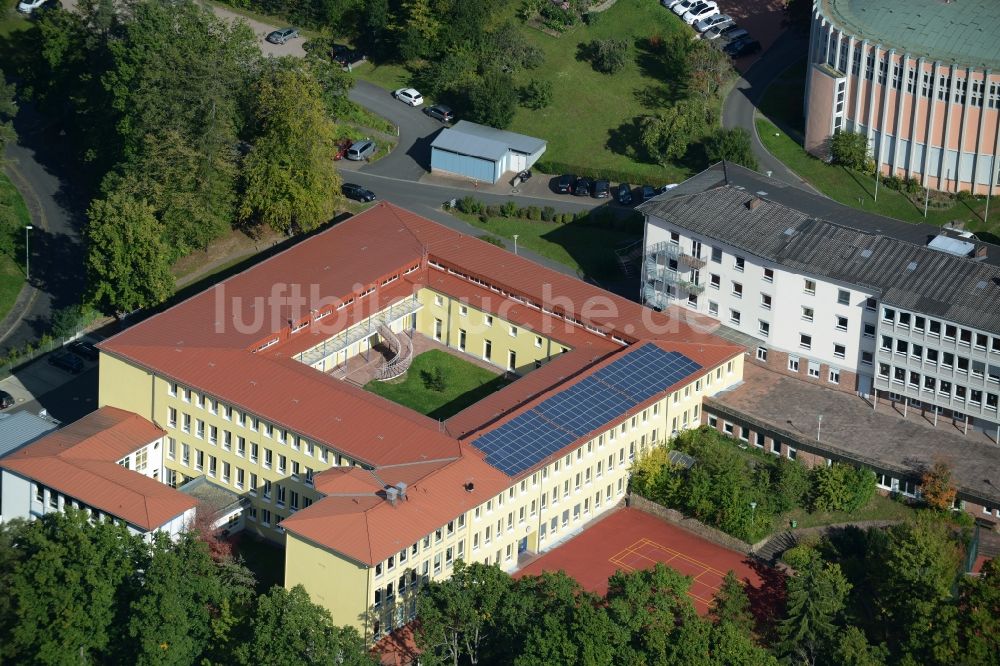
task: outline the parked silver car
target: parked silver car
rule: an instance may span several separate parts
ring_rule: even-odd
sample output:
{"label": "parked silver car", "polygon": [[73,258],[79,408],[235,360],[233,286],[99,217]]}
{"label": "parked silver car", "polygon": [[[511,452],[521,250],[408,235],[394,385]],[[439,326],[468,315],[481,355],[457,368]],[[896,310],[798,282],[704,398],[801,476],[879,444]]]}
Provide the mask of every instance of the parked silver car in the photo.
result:
{"label": "parked silver car", "polygon": [[352,144],[346,154],[346,159],[354,161],[359,161],[367,159],[375,153],[376,149],[376,145],[374,141],[368,139],[359,141]]}

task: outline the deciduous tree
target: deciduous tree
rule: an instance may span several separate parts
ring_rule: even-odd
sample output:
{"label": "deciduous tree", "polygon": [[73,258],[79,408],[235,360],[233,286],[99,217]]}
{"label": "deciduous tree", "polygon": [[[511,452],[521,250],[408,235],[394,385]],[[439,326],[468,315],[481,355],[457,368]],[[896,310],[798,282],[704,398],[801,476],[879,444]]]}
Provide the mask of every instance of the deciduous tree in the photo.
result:
{"label": "deciduous tree", "polygon": [[749,634],[754,625],[754,618],[751,611],[749,598],[743,584],[736,576],[734,570],[729,570],[724,578],[720,587],[713,597],[710,613],[717,623],[729,623],[734,625],[742,632]]}
{"label": "deciduous tree", "polygon": [[654,115],[644,117],[640,126],[640,144],[650,159],[660,164],[667,165],[683,156],[686,152],[689,145],[703,129],[703,111],[687,101],[682,101],[666,107]]}
{"label": "deciduous tree", "polygon": [[257,86],[256,117],[259,131],[244,165],[244,194],[238,210],[240,219],[246,222],[261,222],[280,232],[309,232],[330,219],[340,198],[340,179],[334,167],[336,128],[326,113],[319,86],[307,70],[279,64],[264,75]]}
{"label": "deciduous tree", "polygon": [[469,96],[471,119],[476,122],[500,129],[506,129],[512,121],[518,104],[518,92],[511,75],[498,71],[488,71],[471,90]]}
{"label": "deciduous tree", "polygon": [[87,229],[88,251],[87,259],[88,287],[92,301],[107,312],[127,313],[136,309],[159,304],[173,293],[174,281],[168,262],[170,252],[161,239],[159,226],[149,205],[126,194],[112,193],[109,197],[93,202],[88,211],[88,225]]}
{"label": "deciduous tree", "polygon": [[15,85],[7,83],[3,71],[0,69],[0,159],[2,157],[4,149],[7,143],[13,140],[16,136],[11,121],[17,112],[17,107],[15,99]]}
{"label": "deciduous tree", "polygon": [[753,152],[751,138],[748,132],[743,128],[734,128],[730,129],[718,129],[705,140],[706,155],[711,163],[724,160],[741,165],[753,170],[757,170],[758,164]]}
{"label": "deciduous tree", "polygon": [[867,169],[870,159],[869,155],[870,151],[867,137],[861,133],[839,130],[830,138],[830,152],[834,163],[850,168],[861,170]]}
{"label": "deciduous tree", "polygon": [[962,620],[962,647],[967,660],[971,663],[993,666],[1000,664],[1000,560],[994,558],[985,563],[978,577],[967,576],[963,577],[960,588],[960,608]]}
{"label": "deciduous tree", "polygon": [[302,586],[296,586],[289,590],[276,586],[268,593],[258,598],[251,620],[247,642],[237,648],[236,655],[239,662],[247,665],[268,664],[339,664],[346,666],[373,666],[377,663],[367,650],[363,639],[357,631],[350,627],[338,628],[333,625],[329,613],[323,608],[311,602],[308,594]]}
{"label": "deciduous tree", "polygon": [[957,492],[953,482],[951,468],[946,461],[938,459],[933,464],[922,476],[920,489],[923,501],[929,506],[940,511],[948,511],[953,507]]}

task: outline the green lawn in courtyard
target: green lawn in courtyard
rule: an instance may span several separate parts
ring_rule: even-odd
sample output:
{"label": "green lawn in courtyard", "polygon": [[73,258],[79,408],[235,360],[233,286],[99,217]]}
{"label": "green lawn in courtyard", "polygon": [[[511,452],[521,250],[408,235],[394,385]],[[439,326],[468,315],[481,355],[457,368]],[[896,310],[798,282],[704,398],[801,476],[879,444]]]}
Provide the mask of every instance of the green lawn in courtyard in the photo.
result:
{"label": "green lawn in courtyard", "polygon": [[843,204],[875,213],[911,222],[926,222],[937,226],[956,221],[963,222],[969,230],[979,233],[981,239],[1000,242],[1000,197],[994,197],[991,206],[993,212],[988,223],[984,221],[985,197],[963,201],[953,199],[943,208],[930,207],[925,220],[922,205],[913,202],[906,195],[883,186],[879,186],[877,203],[875,199],[875,184],[873,176],[827,163],[807,153],[802,146],[804,124],[801,105],[804,93],[805,61],[789,68],[770,85],[761,102],[756,123],[757,131],[764,146],[795,173],[827,196]]}
{"label": "green lawn in courtyard", "polygon": [[[440,350],[430,350],[415,357],[410,368],[404,377],[388,382],[373,381],[364,386],[366,390],[435,419],[446,419],[508,384],[509,380],[496,373]],[[444,390],[435,390],[428,385],[428,379],[439,367],[443,373]]]}

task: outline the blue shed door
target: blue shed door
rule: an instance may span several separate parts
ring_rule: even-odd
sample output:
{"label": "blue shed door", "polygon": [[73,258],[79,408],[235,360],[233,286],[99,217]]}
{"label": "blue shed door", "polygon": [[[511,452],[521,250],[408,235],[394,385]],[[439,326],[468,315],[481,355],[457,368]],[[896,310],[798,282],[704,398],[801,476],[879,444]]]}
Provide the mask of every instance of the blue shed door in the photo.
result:
{"label": "blue shed door", "polygon": [[496,182],[496,164],[492,161],[470,156],[454,153],[436,148],[432,148],[431,162],[433,170],[445,171],[470,178],[491,183]]}

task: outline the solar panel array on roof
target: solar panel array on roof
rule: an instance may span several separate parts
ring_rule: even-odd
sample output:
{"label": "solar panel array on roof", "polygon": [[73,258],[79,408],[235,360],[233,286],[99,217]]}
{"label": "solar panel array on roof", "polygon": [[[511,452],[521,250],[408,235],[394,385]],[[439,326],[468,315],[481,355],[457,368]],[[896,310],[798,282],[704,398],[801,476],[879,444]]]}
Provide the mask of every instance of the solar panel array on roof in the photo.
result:
{"label": "solar panel array on roof", "polygon": [[511,476],[516,476],[576,440],[600,428],[631,409],[699,370],[701,366],[678,352],[667,352],[651,343],[646,343],[580,381],[567,389],[556,394],[474,441],[473,445],[484,453],[489,464]]}

